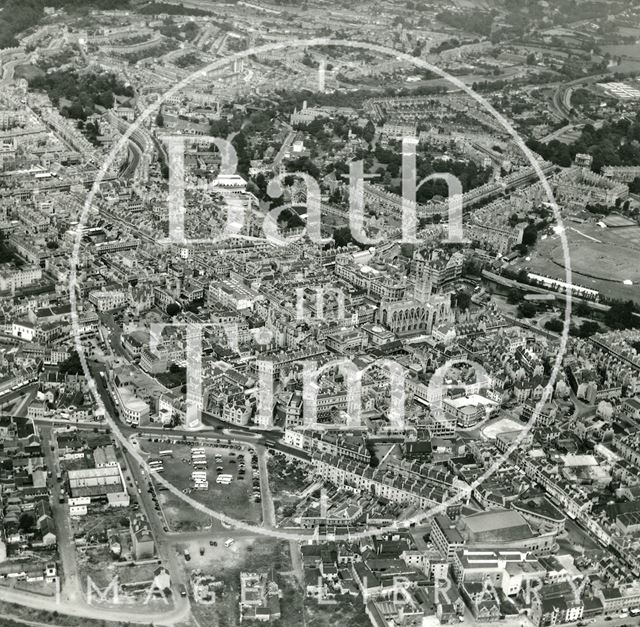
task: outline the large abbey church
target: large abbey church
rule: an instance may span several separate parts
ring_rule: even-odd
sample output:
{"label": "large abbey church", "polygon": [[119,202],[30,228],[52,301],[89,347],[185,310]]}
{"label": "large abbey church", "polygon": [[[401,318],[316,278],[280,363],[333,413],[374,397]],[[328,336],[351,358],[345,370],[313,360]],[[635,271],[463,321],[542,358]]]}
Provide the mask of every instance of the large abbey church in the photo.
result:
{"label": "large abbey church", "polygon": [[434,285],[432,273],[428,271],[428,264],[424,264],[417,272],[412,297],[397,301],[383,300],[380,304],[377,321],[398,335],[419,332],[430,334],[435,326],[453,321],[453,313],[451,309],[450,294],[434,293]]}

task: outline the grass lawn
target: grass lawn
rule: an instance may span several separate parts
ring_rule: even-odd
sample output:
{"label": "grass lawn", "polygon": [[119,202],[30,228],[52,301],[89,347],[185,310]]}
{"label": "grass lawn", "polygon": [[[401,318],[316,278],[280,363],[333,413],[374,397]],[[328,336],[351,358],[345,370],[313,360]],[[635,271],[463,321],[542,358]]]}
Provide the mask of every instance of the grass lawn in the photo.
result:
{"label": "grass lawn", "polygon": [[23,78],[29,80],[44,75],[44,71],[38,67],[32,64],[23,64],[15,66],[14,79]]}
{"label": "grass lawn", "polygon": [[[640,303],[640,291],[637,287],[640,282],[640,267],[637,262],[637,257],[640,252],[640,227],[612,228],[603,228],[589,224],[573,225],[566,223],[566,236],[568,241],[573,283],[600,291],[602,295],[618,299],[633,299]],[[529,261],[524,262],[515,268],[524,267],[529,271],[565,280],[565,259],[559,236],[553,236],[539,242]],[[623,284],[623,280],[632,280],[633,286],[627,286]]]}

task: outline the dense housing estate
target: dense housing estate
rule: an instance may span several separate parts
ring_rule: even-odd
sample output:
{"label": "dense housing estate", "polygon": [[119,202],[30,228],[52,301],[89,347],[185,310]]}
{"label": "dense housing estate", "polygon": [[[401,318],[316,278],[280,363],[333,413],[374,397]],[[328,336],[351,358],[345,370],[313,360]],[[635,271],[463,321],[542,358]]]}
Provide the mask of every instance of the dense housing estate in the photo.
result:
{"label": "dense housing estate", "polygon": [[91,624],[323,624],[337,617],[345,624],[402,627],[495,623],[515,626],[635,624],[640,610],[640,277],[636,262],[640,237],[639,8],[628,0],[561,3],[329,2],[146,2],[24,3],[7,0],[0,4],[0,577],[13,618],[41,624],[70,614]]}

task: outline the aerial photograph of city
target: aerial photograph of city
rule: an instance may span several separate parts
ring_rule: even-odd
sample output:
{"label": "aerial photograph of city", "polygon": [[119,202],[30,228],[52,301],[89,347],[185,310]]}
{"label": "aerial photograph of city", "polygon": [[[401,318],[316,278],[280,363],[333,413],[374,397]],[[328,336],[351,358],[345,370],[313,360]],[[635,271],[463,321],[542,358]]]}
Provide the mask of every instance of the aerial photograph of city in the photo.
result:
{"label": "aerial photograph of city", "polygon": [[640,626],[640,0],[0,0],[0,627],[438,627],[442,625],[525,627]]}

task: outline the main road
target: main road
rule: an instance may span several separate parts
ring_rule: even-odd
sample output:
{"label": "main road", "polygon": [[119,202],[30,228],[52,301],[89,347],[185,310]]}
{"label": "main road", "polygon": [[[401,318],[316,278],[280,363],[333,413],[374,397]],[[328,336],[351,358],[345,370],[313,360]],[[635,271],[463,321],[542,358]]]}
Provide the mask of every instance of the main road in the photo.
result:
{"label": "main road", "polygon": [[552,103],[554,109],[561,119],[569,119],[572,114],[571,98],[574,88],[580,85],[597,82],[608,78],[612,75],[604,74],[599,74],[582,77],[578,79],[564,83],[558,84],[553,94]]}

